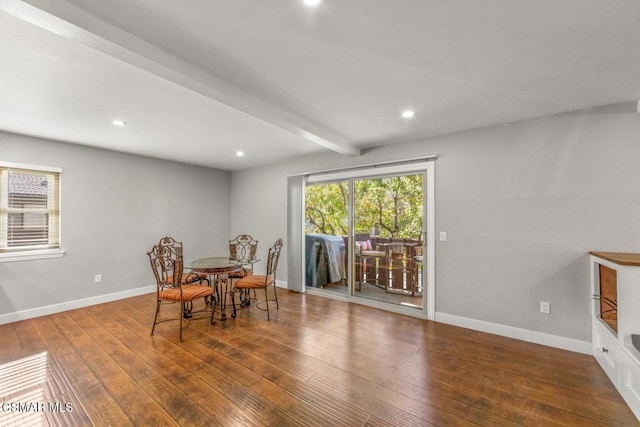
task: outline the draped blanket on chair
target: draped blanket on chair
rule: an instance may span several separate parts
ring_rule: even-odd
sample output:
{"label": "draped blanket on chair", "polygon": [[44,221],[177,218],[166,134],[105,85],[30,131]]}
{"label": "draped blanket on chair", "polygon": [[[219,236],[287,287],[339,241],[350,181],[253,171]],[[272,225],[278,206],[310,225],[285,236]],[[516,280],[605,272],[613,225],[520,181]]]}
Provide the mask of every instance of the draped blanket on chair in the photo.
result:
{"label": "draped blanket on chair", "polygon": [[345,247],[343,238],[339,236],[335,236],[319,234],[305,235],[306,286],[322,287],[329,283],[339,282],[346,277],[345,272]]}

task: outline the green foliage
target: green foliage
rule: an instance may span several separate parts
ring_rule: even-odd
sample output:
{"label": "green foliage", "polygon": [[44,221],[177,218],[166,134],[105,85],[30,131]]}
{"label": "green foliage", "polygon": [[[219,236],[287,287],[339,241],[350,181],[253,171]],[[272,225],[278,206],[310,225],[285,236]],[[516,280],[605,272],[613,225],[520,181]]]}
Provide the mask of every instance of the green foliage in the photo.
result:
{"label": "green foliage", "polygon": [[[371,179],[358,180],[354,182],[355,192],[355,233],[368,233],[377,223],[381,237],[421,238],[423,207],[423,186],[422,175],[408,175]],[[305,233],[312,234],[347,235],[348,231],[347,211],[348,201],[348,182],[341,182],[308,186],[306,190],[306,222]]]}
{"label": "green foliage", "polygon": [[347,216],[348,196],[348,184],[345,182],[315,185],[306,187],[305,210],[306,223],[305,230],[306,234],[348,235],[348,220]]}

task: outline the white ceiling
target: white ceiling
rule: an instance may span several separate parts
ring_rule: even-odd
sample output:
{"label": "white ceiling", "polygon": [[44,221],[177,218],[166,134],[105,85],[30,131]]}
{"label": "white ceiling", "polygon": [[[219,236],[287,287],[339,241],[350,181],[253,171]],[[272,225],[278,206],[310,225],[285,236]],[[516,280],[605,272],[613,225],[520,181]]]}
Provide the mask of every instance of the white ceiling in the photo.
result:
{"label": "white ceiling", "polygon": [[[634,0],[325,0],[317,8],[304,7],[302,0],[193,0],[185,3],[172,0],[0,0],[0,129],[13,132],[231,170],[275,162],[282,158],[328,150],[356,156],[361,149],[495,124],[640,99],[640,1]],[[408,122],[399,116],[406,107],[416,110],[416,117]],[[115,117],[129,124],[119,129],[110,124]],[[233,155],[238,149],[247,152],[243,159]]]}

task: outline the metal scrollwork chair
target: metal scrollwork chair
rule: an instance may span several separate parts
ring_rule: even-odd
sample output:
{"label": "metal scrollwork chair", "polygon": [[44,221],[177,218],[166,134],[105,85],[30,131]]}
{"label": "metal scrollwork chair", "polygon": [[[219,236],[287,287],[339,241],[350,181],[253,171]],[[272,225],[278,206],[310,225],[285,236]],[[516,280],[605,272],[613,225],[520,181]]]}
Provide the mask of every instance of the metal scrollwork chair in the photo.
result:
{"label": "metal scrollwork chair", "polygon": [[[186,274],[183,273],[181,277],[180,283],[185,284],[189,284],[197,282],[204,285],[205,281],[208,287],[210,283],[207,275],[203,274],[190,273]],[[161,238],[158,244],[158,246],[166,247],[174,251],[178,249],[182,255],[183,246],[181,242],[176,241],[173,237],[164,236],[166,237]],[[174,275],[168,278],[170,284],[172,284],[174,280]]]}
{"label": "metal scrollwork chair", "polygon": [[[216,301],[211,286],[206,285],[194,283],[185,283],[184,272],[184,264],[182,252],[182,244],[170,238],[163,238],[159,244],[154,246],[147,254],[157,283],[157,299],[156,310],[151,335],[153,335],[156,325],[163,321],[176,319],[168,319],[157,321],[161,306],[165,304],[179,304],[179,315],[178,319],[180,326],[180,341],[182,341],[183,322],[187,321],[185,314],[188,310],[191,315],[193,301],[202,298],[205,304],[204,312],[210,300],[213,304],[211,311],[211,324],[213,324]],[[175,244],[167,244],[171,241],[164,239],[171,239]],[[182,278],[177,281],[173,278]]]}
{"label": "metal scrollwork chair", "polygon": [[[231,292],[233,309],[232,317],[236,318],[235,292],[242,292],[249,290],[264,289],[267,315],[270,321],[269,305],[269,301],[275,301],[277,309],[279,308],[276,289],[276,272],[281,250],[283,245],[282,239],[278,239],[275,243],[269,250],[267,260],[266,275],[259,275],[253,274],[240,279],[234,285]],[[268,288],[273,285],[274,298],[270,300],[268,293]],[[244,305],[249,305],[247,300]]]}
{"label": "metal scrollwork chair", "polygon": [[[180,282],[182,284],[189,284],[194,283],[205,284],[210,287],[210,282],[208,276],[205,274],[187,273],[183,273]],[[180,250],[182,254],[183,247],[182,242],[178,242],[173,237],[166,236],[161,238],[158,244],[160,246],[169,248],[171,250]],[[186,320],[191,317],[192,307],[192,301],[191,303],[186,304],[184,310],[184,316]],[[169,283],[173,284],[174,278],[175,277],[171,276],[167,278]],[[207,304],[211,304],[211,299],[207,299]]]}
{"label": "metal scrollwork chair", "polygon": [[[241,234],[229,241],[229,259],[239,261],[244,265],[241,269],[230,273],[228,275],[231,285],[236,281],[245,277],[253,274],[253,265],[256,261],[256,256],[258,241],[248,234]],[[250,290],[247,289],[240,297],[242,307],[247,306],[250,300]],[[254,291],[254,300],[255,298],[255,289]]]}
{"label": "metal scrollwork chair", "polygon": [[253,274],[253,265],[256,259],[256,256],[258,241],[248,234],[240,234],[235,239],[229,240],[229,256],[231,260],[240,261],[244,267],[237,271],[228,274],[229,279],[240,279],[252,274]]}

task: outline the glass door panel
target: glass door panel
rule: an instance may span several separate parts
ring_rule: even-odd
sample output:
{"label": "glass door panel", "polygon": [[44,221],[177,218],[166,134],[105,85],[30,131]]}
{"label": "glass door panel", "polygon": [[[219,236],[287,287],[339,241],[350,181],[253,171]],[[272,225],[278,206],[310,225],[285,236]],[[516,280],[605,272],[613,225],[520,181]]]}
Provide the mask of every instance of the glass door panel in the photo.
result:
{"label": "glass door panel", "polygon": [[354,222],[355,256],[353,260],[354,296],[383,302],[419,308],[423,307],[423,224],[424,174],[414,174],[367,178],[354,181]]}
{"label": "glass door panel", "polygon": [[307,185],[305,193],[305,287],[313,289],[344,294],[345,298],[349,292],[347,278],[348,274],[347,265],[349,226],[348,208],[349,204],[349,185],[348,181]]}

